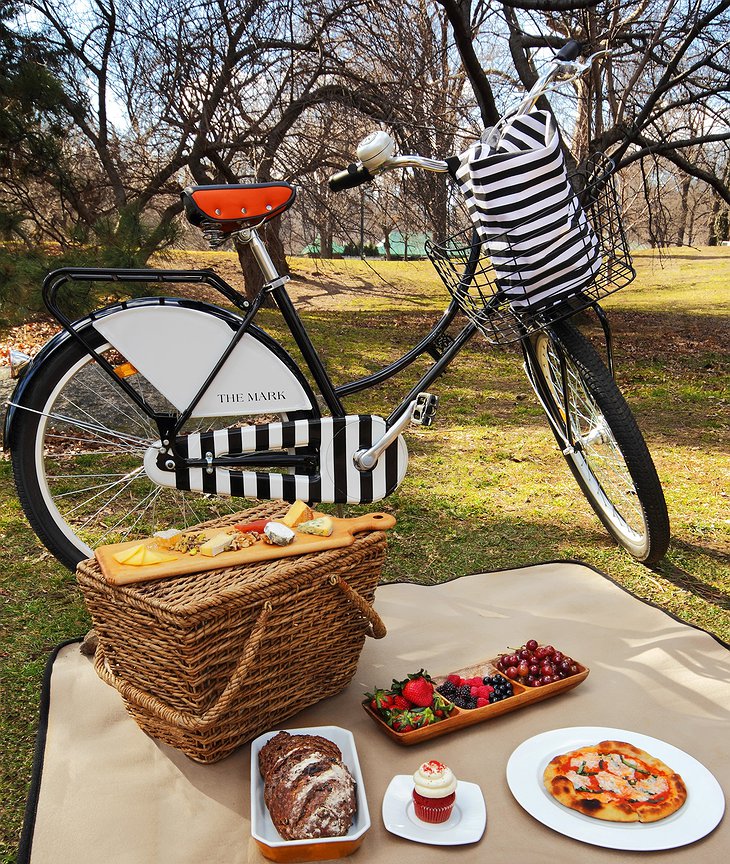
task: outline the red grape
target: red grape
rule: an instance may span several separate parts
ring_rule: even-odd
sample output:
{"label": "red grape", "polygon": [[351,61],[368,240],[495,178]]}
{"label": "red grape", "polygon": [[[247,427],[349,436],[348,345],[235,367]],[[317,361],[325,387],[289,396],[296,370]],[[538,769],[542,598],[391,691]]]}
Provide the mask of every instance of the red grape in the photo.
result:
{"label": "red grape", "polygon": [[505,670],[505,674],[508,678],[513,679],[517,678],[519,673],[517,667],[513,665],[511,665]]}
{"label": "red grape", "polygon": [[526,642],[526,646],[525,647],[534,653],[535,649],[538,647],[538,643],[535,639],[531,639]]}
{"label": "red grape", "polygon": [[519,664],[517,668],[518,670],[518,674],[522,677],[526,677],[529,673],[529,666],[526,660],[522,660]]}
{"label": "red grape", "polygon": [[544,676],[552,676],[555,670],[553,664],[546,661],[541,666],[540,672]]}

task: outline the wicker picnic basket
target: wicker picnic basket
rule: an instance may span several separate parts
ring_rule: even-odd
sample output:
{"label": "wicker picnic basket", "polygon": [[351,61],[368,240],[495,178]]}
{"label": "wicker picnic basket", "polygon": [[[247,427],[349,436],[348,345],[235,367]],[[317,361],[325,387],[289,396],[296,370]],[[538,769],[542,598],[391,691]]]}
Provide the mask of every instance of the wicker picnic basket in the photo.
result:
{"label": "wicker picnic basket", "polygon": [[[80,563],[76,574],[99,639],[93,665],[101,678],[119,691],[129,713],[144,731],[201,763],[215,762],[300,710],[342,690],[353,678],[366,635],[382,639],[386,630],[372,605],[385,554],[386,542],[384,531],[357,534],[351,546],[307,555],[123,586],[107,584],[94,558]],[[238,521],[281,516],[288,507],[279,501],[200,526],[225,528]]]}

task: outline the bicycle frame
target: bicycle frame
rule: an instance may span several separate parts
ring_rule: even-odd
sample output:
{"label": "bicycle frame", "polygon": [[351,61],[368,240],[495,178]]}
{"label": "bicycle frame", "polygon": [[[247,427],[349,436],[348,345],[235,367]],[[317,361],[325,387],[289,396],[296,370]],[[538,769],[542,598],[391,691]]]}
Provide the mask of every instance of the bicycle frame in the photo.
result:
{"label": "bicycle frame", "polygon": [[[429,332],[411,349],[387,365],[368,375],[338,386],[334,385],[285,287],[288,278],[279,275],[255,229],[248,229],[242,240],[248,242],[267,281],[256,297],[250,301],[212,271],[128,269],[68,268],[50,273],[44,282],[43,295],[46,306],[70,336],[77,341],[144,414],[156,424],[162,441],[175,462],[188,468],[242,467],[266,464],[279,467],[307,467],[311,458],[305,455],[262,452],[197,458],[185,455],[177,448],[177,438],[211,383],[242,338],[253,329],[255,318],[267,295],[272,298],[297,346],[304,362],[332,417],[337,419],[347,415],[341,399],[380,384],[403,371],[425,353],[434,361],[385,420],[387,430],[408,422],[413,402],[418,393],[428,389],[478,330],[470,321],[453,338],[446,332],[460,310],[453,299]],[[245,314],[227,347],[207,375],[204,382],[190,402],[178,416],[156,412],[125,379],[118,376],[112,366],[84,337],[59,306],[58,293],[63,285],[75,281],[106,281],[122,283],[205,284],[217,291]],[[104,309],[93,317],[103,316]]]}

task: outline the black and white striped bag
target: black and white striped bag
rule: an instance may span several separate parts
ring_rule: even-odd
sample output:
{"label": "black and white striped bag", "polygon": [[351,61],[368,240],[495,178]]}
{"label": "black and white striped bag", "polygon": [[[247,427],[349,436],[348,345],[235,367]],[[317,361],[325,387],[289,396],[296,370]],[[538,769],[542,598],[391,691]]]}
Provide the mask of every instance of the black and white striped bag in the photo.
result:
{"label": "black and white striped bag", "polygon": [[539,309],[574,295],[589,284],[601,265],[598,240],[575,196],[568,180],[555,121],[547,111],[537,111],[508,120],[496,148],[480,141],[471,146],[461,157],[457,175],[469,212],[496,274],[497,285],[516,312]]}

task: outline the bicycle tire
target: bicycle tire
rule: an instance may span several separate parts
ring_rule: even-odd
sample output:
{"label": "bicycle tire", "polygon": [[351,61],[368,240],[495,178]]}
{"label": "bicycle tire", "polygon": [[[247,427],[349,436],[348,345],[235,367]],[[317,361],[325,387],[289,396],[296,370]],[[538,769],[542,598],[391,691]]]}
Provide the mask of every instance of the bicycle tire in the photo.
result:
{"label": "bicycle tire", "polygon": [[[149,536],[157,530],[184,527],[240,510],[244,499],[220,497],[157,486],[143,471],[144,452],[160,436],[156,427],[75,340],[70,340],[46,361],[46,366],[23,394],[22,407],[17,410],[10,442],[13,471],[20,502],[31,527],[49,551],[72,571],[80,561],[91,556],[96,545]],[[115,350],[90,325],[82,331],[84,338],[101,354],[111,354]],[[130,382],[149,399],[159,402],[163,397],[140,377],[139,382]],[[215,418],[206,418],[202,423],[212,427]],[[233,425],[233,418],[227,417],[222,425]],[[255,422],[253,417],[245,417],[245,422]],[[269,419],[280,419],[281,415],[271,415]]]}
{"label": "bicycle tire", "polygon": [[[661,484],[644,438],[628,405],[598,353],[578,329],[567,320],[552,325],[550,333],[540,332],[530,338],[536,362],[531,362],[531,381],[550,419],[552,429],[576,481],[593,509],[613,539],[640,562],[649,565],[658,562],[667,551],[670,538],[669,518]],[[557,339],[565,359],[574,439],[578,446],[573,450],[566,450],[564,398],[559,356],[552,338]]]}

